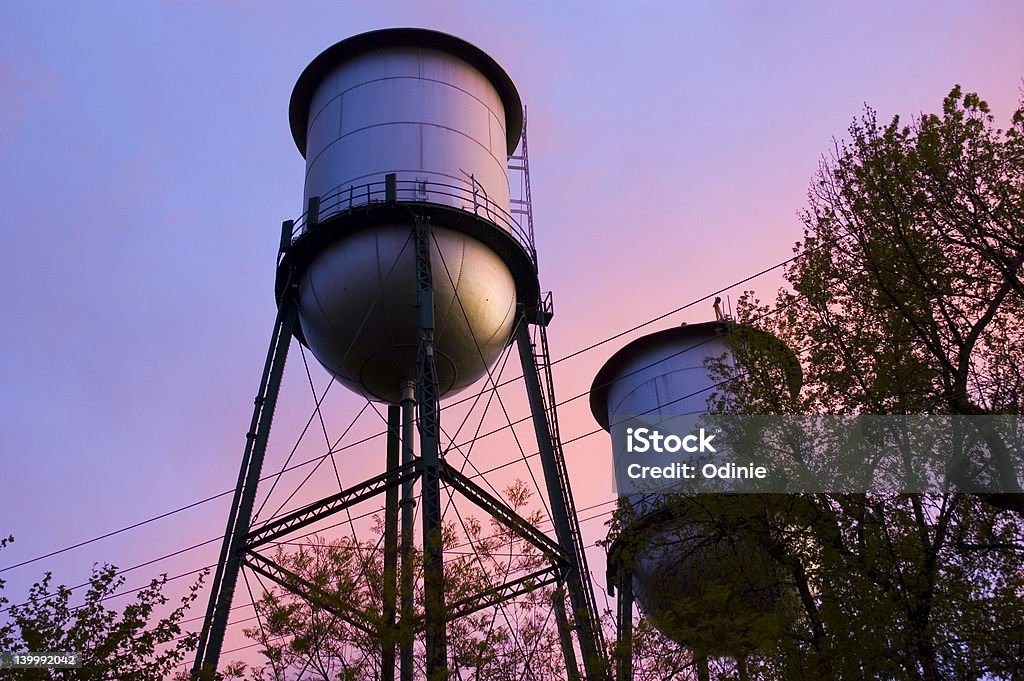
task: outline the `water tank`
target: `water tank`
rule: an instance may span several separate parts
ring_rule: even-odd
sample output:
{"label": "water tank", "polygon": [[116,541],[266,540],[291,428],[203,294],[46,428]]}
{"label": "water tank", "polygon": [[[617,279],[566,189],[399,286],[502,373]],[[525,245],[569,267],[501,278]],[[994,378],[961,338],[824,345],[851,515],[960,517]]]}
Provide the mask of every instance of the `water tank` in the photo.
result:
{"label": "water tank", "polygon": [[402,382],[415,378],[418,337],[413,227],[417,220],[429,221],[435,309],[435,355],[440,395],[452,395],[482,377],[509,342],[520,303],[530,304],[539,297],[532,245],[510,214],[507,158],[517,147],[522,127],[522,106],[514,84],[500,66],[478,48],[458,38],[435,31],[401,28],[375,31],[348,38],[323,51],[302,73],[291,96],[290,117],[293,138],[306,160],[304,204],[313,208],[299,220],[277,273],[279,296],[290,279],[298,284],[299,328],[296,335],[343,384],[373,400],[398,403]]}
{"label": "water tank", "polygon": [[[703,494],[690,496],[646,494],[625,495],[624,522],[609,550],[609,574],[625,568],[631,572],[634,596],[641,610],[664,634],[682,644],[712,656],[741,656],[756,637],[776,631],[783,621],[780,615],[781,587],[773,563],[765,549],[744,528],[768,511],[752,494]],[[709,362],[731,360],[727,336],[736,327],[731,322],[717,321],[683,326],[656,332],[635,340],[616,352],[599,371],[590,390],[590,408],[599,424],[610,433],[630,417],[640,415],[653,420],[706,413],[718,379],[710,371]],[[779,389],[799,389],[799,365],[788,350],[785,354],[790,385]],[[766,334],[759,334],[777,348],[783,344]]]}

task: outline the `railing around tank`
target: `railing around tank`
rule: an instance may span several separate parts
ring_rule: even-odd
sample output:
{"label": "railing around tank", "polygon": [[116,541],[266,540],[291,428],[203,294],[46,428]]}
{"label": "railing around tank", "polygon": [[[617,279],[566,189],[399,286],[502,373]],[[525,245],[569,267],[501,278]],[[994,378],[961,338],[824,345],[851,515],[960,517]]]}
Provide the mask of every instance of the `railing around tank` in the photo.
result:
{"label": "railing around tank", "polygon": [[[504,208],[489,198],[484,190],[472,180],[461,185],[443,183],[426,180],[398,180],[394,182],[395,200],[405,203],[430,203],[439,204],[472,213],[493,223],[511,235],[526,251],[532,262],[536,263],[536,252],[528,231]],[[387,180],[380,180],[358,185],[348,185],[336,187],[320,197],[314,224],[328,219],[333,216],[375,204],[383,204],[391,200]],[[292,243],[303,235],[309,227],[309,210],[293,222],[291,234]]]}

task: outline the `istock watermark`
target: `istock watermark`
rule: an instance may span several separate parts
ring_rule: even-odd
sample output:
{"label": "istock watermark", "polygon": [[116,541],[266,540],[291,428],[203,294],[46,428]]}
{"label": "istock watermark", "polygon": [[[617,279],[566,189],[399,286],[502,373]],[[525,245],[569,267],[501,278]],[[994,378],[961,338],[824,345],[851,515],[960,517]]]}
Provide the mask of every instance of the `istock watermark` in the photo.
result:
{"label": "istock watermark", "polygon": [[670,434],[666,436],[657,430],[643,427],[644,428],[627,428],[627,451],[633,453],[642,453],[650,451],[661,453],[675,453],[681,451],[689,453],[706,452],[716,453],[717,451],[710,442],[715,438],[715,434],[707,435],[704,428],[699,428],[699,434],[693,434],[681,436]]}
{"label": "istock watermark", "polygon": [[683,494],[765,492],[796,493],[932,493],[958,491],[974,493],[1021,493],[1024,489],[1024,418],[1017,416],[742,416],[694,414],[662,417],[647,415],[624,418],[611,425],[615,489],[620,494],[649,493],[679,493]]}

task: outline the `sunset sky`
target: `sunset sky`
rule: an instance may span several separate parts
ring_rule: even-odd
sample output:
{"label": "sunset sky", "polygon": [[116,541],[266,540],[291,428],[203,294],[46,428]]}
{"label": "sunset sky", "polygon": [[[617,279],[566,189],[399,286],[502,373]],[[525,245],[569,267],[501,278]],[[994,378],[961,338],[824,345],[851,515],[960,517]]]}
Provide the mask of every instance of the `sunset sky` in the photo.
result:
{"label": "sunset sky", "polygon": [[[478,45],[507,70],[528,108],[531,170],[541,285],[554,293],[556,314],[548,333],[555,361],[785,260],[801,236],[800,209],[819,162],[867,103],[885,120],[936,111],[954,83],[980,93],[1004,128],[1024,88],[1024,5],[1018,2],[433,2],[53,2],[2,0],[0,10],[0,201],[3,207],[2,272],[8,282],[0,344],[0,534],[17,540],[0,554],[1,569],[232,489],[274,318],[274,265],[281,221],[301,214],[304,163],[288,131],[287,104],[296,78],[312,57],[342,38],[382,27],[419,26],[451,33]],[[0,574],[15,603],[47,569],[69,586],[85,581],[94,562],[133,566],[223,534],[228,498],[224,497],[109,539]],[[611,499],[609,438],[601,433],[565,446],[578,508]],[[296,344],[274,433],[285,451],[310,414],[311,397]],[[599,366],[637,331],[555,365],[556,390],[562,399],[586,392]],[[217,542],[129,573],[125,586],[140,586],[159,573],[179,574],[216,561]],[[583,398],[560,412],[566,441],[597,429]],[[646,332],[713,317],[709,300],[642,329]],[[733,301],[745,287],[770,300],[783,281],[776,272],[728,292]],[[366,401],[334,395],[339,432]],[[345,464],[352,483],[380,470],[382,459]],[[599,518],[582,525],[588,544],[607,530]],[[483,464],[501,463],[513,453],[487,451]],[[592,549],[595,573],[603,585],[601,549]]]}

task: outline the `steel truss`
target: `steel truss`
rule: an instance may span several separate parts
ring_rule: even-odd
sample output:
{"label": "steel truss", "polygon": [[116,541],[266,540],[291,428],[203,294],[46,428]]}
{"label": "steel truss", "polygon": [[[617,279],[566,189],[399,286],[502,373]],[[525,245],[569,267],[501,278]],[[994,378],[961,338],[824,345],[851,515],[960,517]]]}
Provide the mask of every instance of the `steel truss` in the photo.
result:
{"label": "steel truss", "polygon": [[[388,407],[388,471],[257,527],[251,527],[252,511],[291,335],[296,332],[297,306],[294,273],[288,273],[284,289],[279,289],[278,312],[256,404],[193,670],[193,678],[211,678],[217,668],[239,570],[244,566],[382,641],[382,681],[394,681],[397,658],[401,681],[412,681],[413,630],[425,633],[427,678],[431,681],[448,678],[446,623],[545,586],[557,585],[552,603],[569,680],[581,679],[571,633],[575,632],[587,680],[608,679],[610,670],[560,440],[545,326],[552,317],[550,296],[520,306],[515,338],[523,369],[555,532],[553,539],[442,459],[439,452],[440,412],[434,354],[433,284],[430,259],[431,228],[429,218],[415,215],[412,226],[415,245],[419,340],[416,381],[404,387],[401,404]],[[378,495],[385,495],[384,578],[382,612],[367,613],[299,576],[256,551],[263,546]],[[494,518],[546,557],[547,567],[445,604],[441,492],[442,482]],[[424,616],[417,619],[412,610],[413,486],[418,481],[421,486],[423,548]],[[525,173],[526,201],[520,203],[532,235],[532,213],[529,198],[528,163],[524,155],[516,159]],[[306,232],[317,229],[319,202],[313,199],[306,217]],[[291,248],[294,221],[282,226],[281,254]],[[421,455],[414,457],[411,434],[417,421]],[[395,201],[394,176],[388,177],[387,201]],[[531,339],[531,325],[539,336],[539,348]],[[571,620],[565,609],[567,595],[571,608]]]}

